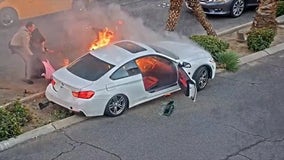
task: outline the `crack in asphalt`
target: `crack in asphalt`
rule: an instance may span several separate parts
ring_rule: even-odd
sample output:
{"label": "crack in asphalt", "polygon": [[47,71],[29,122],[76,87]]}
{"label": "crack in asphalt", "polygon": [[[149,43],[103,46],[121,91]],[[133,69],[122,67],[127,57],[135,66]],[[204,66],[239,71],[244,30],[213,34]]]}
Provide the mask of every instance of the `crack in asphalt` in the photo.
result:
{"label": "crack in asphalt", "polygon": [[246,81],[235,79],[222,76],[218,75],[218,77],[216,74],[216,77],[222,78],[223,79],[232,81],[240,83],[244,84],[242,83],[247,83],[254,86],[258,86],[262,84],[261,82],[258,82]]}
{"label": "crack in asphalt", "polygon": [[248,159],[249,160],[253,160],[251,158],[245,155],[239,154],[238,155]]}
{"label": "crack in asphalt", "polygon": [[232,157],[239,155],[240,155],[240,153],[246,150],[248,150],[256,146],[261,143],[265,142],[267,139],[264,139],[260,140],[254,143],[242,148],[235,152],[226,156],[224,159],[220,159],[223,160],[227,160]]}
{"label": "crack in asphalt", "polygon": [[[64,154],[72,152],[75,148],[78,147],[73,144],[70,143],[68,143],[70,145],[73,147],[70,150],[67,151],[64,151],[60,153],[58,155],[51,159],[51,160],[55,160],[61,156],[64,155]],[[66,142],[67,143],[67,142]]]}
{"label": "crack in asphalt", "polygon": [[245,134],[261,138],[262,139],[258,141],[245,147],[244,147],[233,153],[228,155],[223,159],[220,160],[227,160],[232,157],[237,156],[238,156],[238,155],[246,158],[250,160],[252,160],[252,159],[245,155],[244,155],[240,153],[246,150],[248,150],[260,144],[261,143],[266,142],[275,143],[279,143],[284,142],[284,138],[273,140],[271,140],[271,137],[267,138],[263,136],[256,134],[246,131],[243,131],[239,129],[234,126],[226,124],[223,126],[226,126],[230,128],[232,128],[232,129]]}
{"label": "crack in asphalt", "polygon": [[268,139],[270,138],[266,137],[256,134],[246,131],[241,130],[232,125],[224,124],[224,126],[226,126],[230,128],[232,128],[232,129],[245,134],[253,136],[262,138],[263,139]]}
{"label": "crack in asphalt", "polygon": [[284,138],[280,139],[272,140],[267,140],[267,142],[275,143],[279,143],[284,142]]}
{"label": "crack in asphalt", "polygon": [[70,150],[59,153],[56,157],[55,157],[50,160],[55,160],[61,156],[67,153],[68,153],[72,152],[75,148],[84,144],[96,149],[100,150],[101,151],[111,155],[119,159],[120,160],[122,160],[122,158],[118,155],[102,148],[100,147],[86,142],[78,141],[74,139],[66,133],[63,130],[62,134],[63,132],[63,135],[67,137],[70,141],[74,142],[76,143],[71,143],[67,142],[65,142],[73,147]]}
{"label": "crack in asphalt", "polygon": [[[261,143],[265,142],[278,143],[284,142],[284,138],[274,140],[270,140],[267,138],[263,138],[263,139],[256,142],[248,146],[242,148],[237,151],[236,152],[226,156],[224,159],[220,159],[223,160],[230,160],[228,159],[235,156],[239,156],[238,155],[246,158],[250,160],[253,160],[247,156],[246,156],[240,153],[246,150],[248,150],[256,146]],[[247,132],[242,132],[245,133]]]}

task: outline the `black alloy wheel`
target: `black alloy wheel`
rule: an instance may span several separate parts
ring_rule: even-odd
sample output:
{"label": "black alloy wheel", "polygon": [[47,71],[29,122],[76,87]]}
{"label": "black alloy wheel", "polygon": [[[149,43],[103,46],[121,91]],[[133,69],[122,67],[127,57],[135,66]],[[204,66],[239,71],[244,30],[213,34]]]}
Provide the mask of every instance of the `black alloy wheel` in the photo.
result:
{"label": "black alloy wheel", "polygon": [[122,114],[128,107],[128,100],[126,96],[119,94],[114,96],[108,101],[108,102],[105,109],[105,115],[112,117],[118,116]]}
{"label": "black alloy wheel", "polygon": [[206,86],[208,84],[209,76],[209,71],[207,67],[205,66],[201,66],[203,67],[198,68],[196,72],[194,73],[193,78],[196,82],[197,91],[203,90]]}
{"label": "black alloy wheel", "polygon": [[17,12],[14,9],[10,8],[4,8],[0,10],[0,23],[1,27],[9,27],[13,25],[19,21]]}

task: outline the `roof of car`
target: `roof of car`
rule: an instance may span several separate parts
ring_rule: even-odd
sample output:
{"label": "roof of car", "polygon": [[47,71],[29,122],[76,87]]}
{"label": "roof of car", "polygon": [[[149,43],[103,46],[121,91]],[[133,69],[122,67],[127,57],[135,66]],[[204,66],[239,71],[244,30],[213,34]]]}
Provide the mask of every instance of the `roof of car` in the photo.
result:
{"label": "roof of car", "polygon": [[149,47],[148,46],[141,43],[128,40],[122,40],[124,41],[120,41],[113,44],[108,45],[104,47],[91,51],[91,54],[102,60],[103,60],[114,65],[117,65],[125,62],[139,56],[140,55],[146,54],[149,52],[155,53],[154,50]]}

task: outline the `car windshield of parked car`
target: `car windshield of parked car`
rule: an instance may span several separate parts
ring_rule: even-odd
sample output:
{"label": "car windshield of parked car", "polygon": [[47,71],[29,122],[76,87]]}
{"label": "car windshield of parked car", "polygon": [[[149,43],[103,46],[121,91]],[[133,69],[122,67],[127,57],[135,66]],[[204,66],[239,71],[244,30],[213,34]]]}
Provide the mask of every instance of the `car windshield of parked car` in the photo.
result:
{"label": "car windshield of parked car", "polygon": [[96,81],[112,68],[115,66],[113,65],[108,63],[90,54],[86,54],[86,55],[78,59],[68,66],[67,69],[69,71],[77,76],[90,81]]}

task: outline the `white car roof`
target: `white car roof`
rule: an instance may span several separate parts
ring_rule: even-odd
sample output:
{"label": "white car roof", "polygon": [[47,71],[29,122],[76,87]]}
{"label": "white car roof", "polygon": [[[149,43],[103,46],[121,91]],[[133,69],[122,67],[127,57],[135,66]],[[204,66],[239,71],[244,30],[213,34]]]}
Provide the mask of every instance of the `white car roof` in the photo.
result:
{"label": "white car roof", "polygon": [[140,56],[142,55],[146,55],[150,53],[155,54],[156,52],[151,48],[144,44],[128,40],[121,40],[123,41],[119,41],[113,44],[108,45],[104,47],[91,51],[90,53],[100,59],[114,65],[118,65],[125,62]]}

